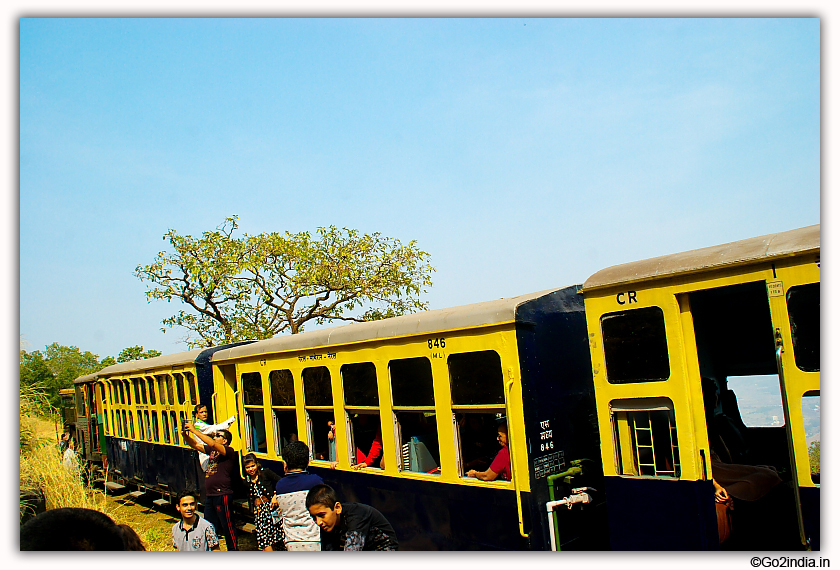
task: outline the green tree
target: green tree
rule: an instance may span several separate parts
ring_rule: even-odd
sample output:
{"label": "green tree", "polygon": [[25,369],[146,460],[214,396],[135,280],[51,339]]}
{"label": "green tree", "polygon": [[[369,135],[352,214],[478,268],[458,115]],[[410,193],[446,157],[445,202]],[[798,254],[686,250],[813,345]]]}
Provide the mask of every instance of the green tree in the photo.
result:
{"label": "green tree", "polygon": [[812,474],[813,473],[820,473],[820,441],[815,441],[810,444],[809,449],[809,461]]}
{"label": "green tree", "polygon": [[20,386],[38,386],[42,388],[48,386],[55,384],[55,378],[53,373],[50,369],[41,352],[36,350],[30,353],[20,349]]}
{"label": "green tree", "polygon": [[149,300],[180,300],[189,307],[163,320],[164,330],[178,326],[188,329],[186,341],[191,348],[211,346],[248,339],[264,339],[286,332],[293,334],[302,332],[307,322],[321,323],[335,320],[360,322],[411,313],[429,308],[419,297],[431,283],[430,256],[411,241],[406,246],[396,239],[333,226],[318,229],[315,237],[308,232],[232,236],[238,227],[237,216],[227,218],[215,231],[204,232],[201,237],[183,236],[171,228],[164,236],[173,250],[159,253],[152,265],[136,267],[136,276],[151,284],[146,294]]}
{"label": "green tree", "polygon": [[133,361],[134,360],[146,359],[160,356],[163,352],[152,349],[145,351],[143,345],[136,345],[138,346],[129,347],[122,350],[116,358],[116,362],[120,363]]}

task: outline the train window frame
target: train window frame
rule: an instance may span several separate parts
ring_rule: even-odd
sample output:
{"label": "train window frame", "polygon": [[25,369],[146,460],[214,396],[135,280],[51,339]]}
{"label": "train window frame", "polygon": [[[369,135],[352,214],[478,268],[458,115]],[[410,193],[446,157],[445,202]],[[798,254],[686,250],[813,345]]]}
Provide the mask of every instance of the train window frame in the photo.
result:
{"label": "train window frame", "polygon": [[127,413],[129,425],[129,431],[130,437],[131,439],[135,439],[134,416],[133,411],[131,410],[127,410]]}
{"label": "train window frame", "polygon": [[170,434],[169,415],[166,410],[161,410],[161,417],[163,429],[163,436],[164,444],[171,444]]}
{"label": "train window frame", "polygon": [[[335,424],[335,395],[332,389],[332,372],[328,366],[316,366],[305,368],[301,370],[306,428],[310,447],[311,460],[328,462],[330,455],[330,446],[328,436],[330,420]],[[323,380],[323,374],[317,371],[326,371],[329,399],[329,405],[319,403],[313,404],[307,392],[312,392],[309,388],[313,383]],[[319,380],[313,375],[320,374],[322,378]],[[325,438],[323,448],[319,448]]]}
{"label": "train window frame", "polygon": [[154,376],[156,381],[156,385],[158,397],[159,405],[164,406],[172,404],[167,399],[167,391],[165,385],[165,374],[156,374]]}
{"label": "train window frame", "polygon": [[[802,372],[820,372],[820,282],[791,286],[785,295],[795,364]],[[816,298],[816,323],[813,322],[814,307],[804,304]],[[800,333],[799,329],[805,324],[809,325]]]}
{"label": "train window frame", "polygon": [[[241,398],[243,407],[245,424],[245,446],[247,451],[257,454],[268,454],[268,445],[266,429],[266,418],[264,406],[265,402],[262,373],[256,372],[244,372],[240,374]],[[260,447],[260,435],[262,435],[262,447]],[[256,401],[251,402],[250,397],[255,397]]]}
{"label": "train window frame", "polygon": [[157,405],[157,401],[155,389],[155,380],[154,376],[146,376],[145,379],[147,384],[149,395],[149,399],[150,405]]}
{"label": "train window frame", "polygon": [[[418,356],[388,360],[388,373],[391,390],[391,407],[393,418],[397,470],[402,473],[409,473],[432,477],[440,477],[442,466],[440,454],[439,417],[434,396],[434,372],[429,358],[425,356]],[[407,429],[411,422],[405,421],[416,416],[419,420],[416,424],[429,423],[428,417],[434,419],[434,438],[433,447],[437,454],[437,461],[429,444],[433,443],[426,437],[425,441],[419,438],[432,434],[407,435],[414,429]],[[430,384],[419,391],[409,391],[406,386],[410,384],[419,385],[421,380]],[[411,363],[422,363],[422,371]],[[428,469],[432,462],[436,463],[436,468]],[[405,387],[400,376],[405,373]],[[412,464],[416,465],[415,469],[410,468]],[[427,388],[431,388],[430,395]],[[413,402],[410,397],[416,398]]]}
{"label": "train window frame", "polygon": [[186,390],[184,384],[184,378],[181,372],[172,372],[175,382],[175,389],[177,401],[177,405],[182,405],[186,404],[186,397],[187,399]]}
{"label": "train window frame", "polygon": [[171,410],[169,413],[170,417],[170,422],[172,433],[172,441],[173,445],[180,445],[180,441],[179,434],[177,414],[175,410]]}
{"label": "train window frame", "polygon": [[[378,380],[376,366],[372,361],[348,363],[341,366],[339,371],[341,377],[344,400],[345,421],[348,437],[348,456],[352,465],[359,465],[359,450],[364,454],[371,450],[378,432],[380,444],[382,446],[382,422],[378,389]],[[365,445],[367,450],[357,446],[357,428],[362,416],[376,416],[377,425],[370,445]],[[383,446],[374,464],[366,464],[366,468],[381,470],[384,448]],[[348,403],[348,393],[354,401]],[[373,382],[372,386],[368,385],[372,377]],[[364,394],[372,389],[373,394]],[[330,454],[335,453],[331,447]],[[356,400],[359,395],[363,396]]]}
{"label": "train window frame", "polygon": [[[680,479],[682,474],[679,445],[679,433],[673,401],[667,397],[651,397],[647,398],[633,398],[615,399],[609,402],[610,420],[615,454],[614,458],[616,473],[623,477],[674,480]],[[663,438],[656,439],[650,413],[656,413],[657,424],[656,431],[662,436],[662,427],[663,413],[667,414],[668,423],[665,431],[669,434],[668,445],[662,445]],[[659,469],[660,458],[667,463],[669,446],[672,469]],[[637,422],[646,420],[649,427],[636,427]],[[650,432],[649,444],[646,432]],[[652,464],[647,459],[653,459]]]}
{"label": "train window frame", "polygon": [[[606,379],[611,384],[626,384],[668,381],[672,374],[668,341],[667,326],[664,310],[658,306],[653,306],[630,309],[602,314],[599,320],[602,340],[602,352],[604,359]],[[640,324],[640,319],[655,313],[656,318],[648,320],[648,325],[654,325],[656,330],[647,331],[648,338],[636,338],[635,346],[631,344],[632,338],[618,334],[613,334],[612,327],[621,325],[619,318],[630,324],[623,327],[633,331],[633,336],[639,337],[643,328]],[[667,369],[663,375],[662,370],[647,364],[651,374],[639,374],[639,361],[642,357],[649,361],[655,358],[661,368],[663,362]],[[648,348],[645,352],[638,350],[639,347]],[[637,355],[632,358],[627,358],[630,353]],[[651,338],[656,341],[656,345],[650,342]],[[626,364],[634,360],[636,364]],[[628,321],[635,318],[635,322]]]}
{"label": "train window frame", "polygon": [[152,435],[154,443],[160,443],[159,417],[157,410],[152,410],[150,416],[151,416],[152,430]]}
{"label": "train window frame", "polygon": [[[821,438],[815,439],[809,445],[807,429],[809,422],[809,414],[806,413],[806,409],[809,404],[814,405],[817,417],[818,430],[821,429],[820,417],[821,409],[820,390],[812,390],[804,393],[802,399],[803,428],[805,431],[805,436],[806,448],[808,452],[808,461],[811,480],[815,485],[820,486],[820,467],[819,450],[817,453],[818,463],[816,473],[812,461],[812,447],[814,443],[821,444]],[[817,433],[821,435],[819,430]]]}
{"label": "train window frame", "polygon": [[[464,458],[464,442],[462,438],[459,414],[466,420],[468,415],[474,414],[488,417],[493,416],[491,423],[488,427],[488,433],[492,429],[492,437],[495,442],[497,432],[496,425],[501,418],[506,416],[507,400],[504,388],[504,371],[501,356],[496,350],[487,350],[452,353],[447,356],[447,368],[449,376],[453,430],[455,439],[456,465],[459,479],[473,480],[466,476],[466,462]],[[500,394],[493,394],[493,400],[501,396],[501,402],[493,401],[467,403],[463,400],[456,403],[456,391],[457,379],[463,372],[459,369],[463,367],[471,376],[476,369],[474,360],[489,357],[493,362],[482,363],[482,366],[498,363],[498,373],[497,378],[499,382]],[[470,399],[481,395],[481,389],[470,395]],[[496,456],[501,446],[491,455]]]}
{"label": "train window frame", "polygon": [[131,391],[131,387],[130,382],[126,379],[120,380],[124,386],[125,399],[124,404],[129,406],[132,405]]}
{"label": "train window frame", "polygon": [[142,411],[137,409],[137,424],[138,430],[137,432],[139,440],[145,440],[144,423],[143,425]]}
{"label": "train window frame", "polygon": [[[297,417],[296,395],[294,385],[294,375],[290,369],[277,369],[269,371],[269,398],[274,436],[274,444],[276,456],[282,456],[283,440],[288,439],[289,443],[299,439]],[[294,430],[289,432],[289,438],[284,438],[284,434],[286,430],[282,429],[282,425],[292,425]],[[287,383],[290,390],[280,390],[285,387],[282,383]],[[286,399],[280,399],[281,391],[285,392]],[[291,413],[292,422],[287,421]],[[293,433],[295,439],[290,438]],[[287,399],[290,394],[291,400]]]}
{"label": "train window frame", "polygon": [[190,371],[184,371],[184,377],[188,387],[189,395],[189,405],[193,406],[197,405],[198,399],[198,392],[196,382],[196,378],[194,374]]}
{"label": "train window frame", "polygon": [[131,378],[130,381],[132,386],[134,390],[135,401],[135,405],[140,405],[142,401],[139,383],[139,378]]}
{"label": "train window frame", "polygon": [[145,439],[149,442],[152,442],[153,440],[152,424],[150,418],[152,413],[148,410],[144,410],[144,421],[146,425],[147,438]]}

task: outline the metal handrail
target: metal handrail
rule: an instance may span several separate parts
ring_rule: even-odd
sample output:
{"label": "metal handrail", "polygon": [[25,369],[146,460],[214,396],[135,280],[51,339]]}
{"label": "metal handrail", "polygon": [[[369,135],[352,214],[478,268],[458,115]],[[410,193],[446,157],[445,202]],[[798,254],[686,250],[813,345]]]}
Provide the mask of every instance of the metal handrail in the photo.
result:
{"label": "metal handrail", "polygon": [[511,461],[511,475],[513,480],[517,503],[519,531],[520,535],[524,538],[529,538],[530,533],[524,533],[524,522],[518,475],[517,474],[515,456],[513,450],[512,420],[509,411],[510,394],[515,381],[511,378],[506,385],[506,391],[507,395],[505,399],[505,404],[508,427],[508,444]]}

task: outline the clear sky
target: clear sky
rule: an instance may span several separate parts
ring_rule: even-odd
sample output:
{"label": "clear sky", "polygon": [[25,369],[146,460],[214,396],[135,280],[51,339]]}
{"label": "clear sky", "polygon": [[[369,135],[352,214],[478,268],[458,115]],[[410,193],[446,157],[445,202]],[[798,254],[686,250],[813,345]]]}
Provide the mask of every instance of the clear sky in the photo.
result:
{"label": "clear sky", "polygon": [[20,19],[20,333],[31,351],[56,341],[106,356],[137,343],[169,353],[185,350],[179,331],[161,332],[160,321],[181,306],[147,301],[133,268],[150,263],[166,244],[161,238],[168,228],[197,235],[236,213],[245,232],[302,231],[332,224],[419,242],[437,269],[427,298],[433,309],[499,298],[577,283],[606,266],[820,223],[820,19],[550,19],[220,19]]}

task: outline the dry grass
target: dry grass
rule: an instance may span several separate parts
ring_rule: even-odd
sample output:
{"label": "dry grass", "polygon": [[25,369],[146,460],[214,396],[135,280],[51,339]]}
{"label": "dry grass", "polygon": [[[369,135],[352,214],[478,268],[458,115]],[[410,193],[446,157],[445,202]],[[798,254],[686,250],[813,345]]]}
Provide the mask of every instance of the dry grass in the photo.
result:
{"label": "dry grass", "polygon": [[[102,493],[85,485],[79,471],[65,469],[56,441],[56,417],[45,403],[39,390],[21,387],[20,396],[20,492],[42,493],[46,500],[46,508],[76,507],[97,510],[109,515],[117,524],[127,524],[135,530],[148,550],[172,550],[169,518],[146,516],[127,506],[123,505]],[[20,513],[33,508],[32,504],[22,500],[20,506]]]}

